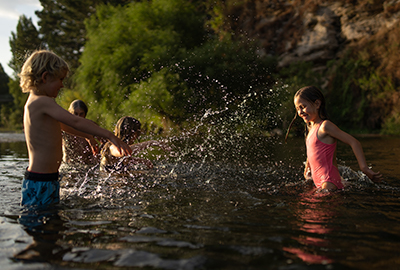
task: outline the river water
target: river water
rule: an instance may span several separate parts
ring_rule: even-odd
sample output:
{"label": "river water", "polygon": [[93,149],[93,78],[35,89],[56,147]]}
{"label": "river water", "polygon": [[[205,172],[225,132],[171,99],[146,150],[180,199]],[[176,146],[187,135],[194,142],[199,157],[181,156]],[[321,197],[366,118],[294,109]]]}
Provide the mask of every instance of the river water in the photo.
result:
{"label": "river water", "polygon": [[60,205],[46,209],[24,209],[19,206],[22,175],[28,163],[25,144],[20,135],[0,134],[0,265],[7,269],[223,269],[400,269],[400,172],[399,163],[400,137],[356,137],[362,142],[368,164],[385,175],[381,184],[370,184],[362,175],[357,174],[358,166],[350,147],[338,143],[338,157],[346,184],[345,190],[327,194],[317,193],[310,183],[302,179],[302,163],[304,159],[304,139],[292,137],[286,145],[283,139],[251,134],[210,134],[199,132],[168,139],[173,151],[167,154],[155,151],[146,155],[154,161],[155,167],[152,171],[134,171],[121,175],[100,173],[97,167],[62,167],[63,174]]}

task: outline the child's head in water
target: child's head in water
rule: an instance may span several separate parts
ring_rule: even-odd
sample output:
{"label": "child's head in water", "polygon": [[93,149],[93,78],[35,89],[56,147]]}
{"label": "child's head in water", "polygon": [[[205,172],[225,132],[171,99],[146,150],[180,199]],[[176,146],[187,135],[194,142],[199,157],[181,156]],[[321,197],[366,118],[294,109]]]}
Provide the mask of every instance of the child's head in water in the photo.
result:
{"label": "child's head in water", "polygon": [[76,115],[83,118],[86,118],[88,112],[88,108],[85,103],[81,100],[74,100],[70,105],[68,111],[72,114]]}
{"label": "child's head in water", "polygon": [[134,141],[140,136],[141,130],[141,122],[136,119],[132,117],[126,116],[121,118],[120,118],[117,123],[115,129],[115,135],[123,141],[128,144],[133,144]]}
{"label": "child's head in water", "polygon": [[69,71],[68,64],[61,58],[54,53],[50,51],[44,50],[40,50],[33,53],[25,62],[19,74],[20,80],[20,85],[22,89],[22,92],[26,92],[37,91],[37,87],[43,82],[43,77],[45,73],[53,78],[58,78],[65,77]]}

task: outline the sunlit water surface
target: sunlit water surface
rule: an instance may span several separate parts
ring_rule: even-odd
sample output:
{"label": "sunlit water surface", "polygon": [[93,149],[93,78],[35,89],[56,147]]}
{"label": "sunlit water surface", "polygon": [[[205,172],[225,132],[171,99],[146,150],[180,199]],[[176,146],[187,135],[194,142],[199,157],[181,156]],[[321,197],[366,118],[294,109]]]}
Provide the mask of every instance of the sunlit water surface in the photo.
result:
{"label": "sunlit water surface", "polygon": [[28,163],[25,142],[0,142],[0,264],[8,269],[131,269],[135,268],[182,269],[400,269],[400,208],[399,159],[400,139],[388,137],[360,137],[368,162],[386,176],[382,184],[369,184],[361,175],[357,175],[358,166],[349,146],[338,144],[338,158],[347,179],[346,190],[329,194],[316,193],[311,184],[302,179],[302,163],[304,159],[304,139],[291,138],[287,144],[282,143],[283,139],[242,134],[235,139],[235,145],[230,141],[222,143],[225,139],[198,135],[169,139],[174,151],[165,155],[158,152],[151,156],[156,167],[149,171],[130,171],[124,175],[99,173],[98,167],[62,167],[61,205],[50,209],[28,210],[19,206],[22,175]]}

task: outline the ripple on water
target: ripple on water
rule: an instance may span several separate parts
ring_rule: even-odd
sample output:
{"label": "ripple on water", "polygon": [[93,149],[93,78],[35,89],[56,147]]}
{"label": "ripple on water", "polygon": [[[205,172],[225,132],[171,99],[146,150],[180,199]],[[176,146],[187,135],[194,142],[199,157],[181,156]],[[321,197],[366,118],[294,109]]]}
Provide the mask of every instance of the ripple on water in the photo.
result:
{"label": "ripple on water", "polygon": [[206,260],[203,256],[194,256],[187,259],[181,259],[177,260],[160,258],[160,255],[146,251],[130,249],[112,250],[93,249],[77,248],[73,248],[72,250],[64,255],[63,260],[67,261],[83,263],[88,263],[111,262],[114,266],[123,267],[151,267],[163,269],[184,269],[189,270],[198,268],[205,264]]}

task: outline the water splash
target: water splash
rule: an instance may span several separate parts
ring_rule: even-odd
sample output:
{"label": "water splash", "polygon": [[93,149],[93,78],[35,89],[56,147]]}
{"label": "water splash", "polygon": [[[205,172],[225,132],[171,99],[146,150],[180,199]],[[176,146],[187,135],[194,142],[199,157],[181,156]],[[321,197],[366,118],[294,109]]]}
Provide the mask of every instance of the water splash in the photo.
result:
{"label": "water splash", "polygon": [[[256,111],[262,106],[270,106],[271,102],[277,100],[284,89],[276,90],[268,89],[263,93],[250,88],[248,93],[241,97],[233,98],[225,95],[225,105],[218,109],[207,108],[200,116],[191,119],[192,125],[184,130],[180,134],[164,138],[174,150],[170,153],[148,153],[142,155],[153,155],[154,170],[145,170],[133,167],[123,172],[111,173],[100,173],[97,166],[92,167],[84,172],[73,175],[69,174],[75,183],[65,194],[65,198],[69,198],[70,203],[76,197],[87,200],[84,204],[100,205],[104,207],[112,207],[126,205],[145,205],[154,200],[171,197],[180,192],[214,192],[239,195],[248,194],[255,198],[261,193],[273,195],[283,193],[299,192],[309,186],[309,182],[303,179],[302,163],[305,159],[302,139],[294,140],[288,144],[283,144],[283,137],[272,135],[274,130],[282,120],[276,111],[263,115]],[[347,183],[360,186],[372,186],[366,176],[353,171],[349,167],[341,166],[341,173]]]}

